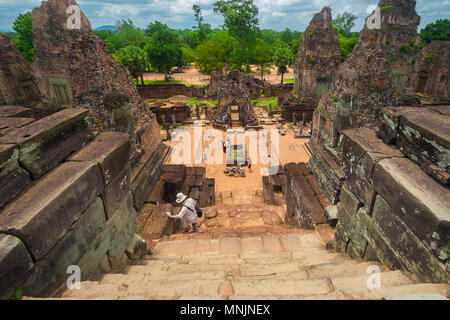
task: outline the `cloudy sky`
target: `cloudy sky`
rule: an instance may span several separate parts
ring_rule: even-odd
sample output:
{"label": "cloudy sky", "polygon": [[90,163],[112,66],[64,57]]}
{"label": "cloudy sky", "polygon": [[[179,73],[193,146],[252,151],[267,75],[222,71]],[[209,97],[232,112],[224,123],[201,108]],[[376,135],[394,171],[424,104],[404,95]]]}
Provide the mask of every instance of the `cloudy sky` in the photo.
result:
{"label": "cloudy sky", "polygon": [[[222,21],[219,16],[213,13],[212,4],[216,0],[79,0],[78,2],[82,9],[90,20],[94,28],[105,25],[114,25],[117,20],[131,18],[137,26],[143,28],[153,21],[157,20],[167,24],[173,28],[191,28],[194,24],[192,5],[196,4],[202,7],[205,21],[215,27],[221,25]],[[253,0],[259,9],[260,27],[274,29],[280,31],[286,28],[293,30],[303,31],[306,27],[314,14],[320,11],[323,6],[331,6],[333,15],[346,11],[351,12],[358,17],[354,31],[360,31],[367,16],[367,8],[377,4],[379,0]],[[20,13],[24,13],[39,5],[42,0],[0,0],[0,31],[12,31],[12,24],[16,16]],[[422,18],[419,30],[427,24],[436,20],[450,17],[450,0],[417,0],[416,10]]]}

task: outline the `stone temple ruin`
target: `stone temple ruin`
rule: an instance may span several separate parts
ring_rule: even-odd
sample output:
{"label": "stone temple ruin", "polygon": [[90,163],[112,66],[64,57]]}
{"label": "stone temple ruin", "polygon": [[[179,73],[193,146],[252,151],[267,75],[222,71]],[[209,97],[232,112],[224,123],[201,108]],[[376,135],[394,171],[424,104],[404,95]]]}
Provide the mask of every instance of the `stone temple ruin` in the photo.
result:
{"label": "stone temple ruin", "polygon": [[338,40],[338,31],[332,27],[332,17],[330,8],[325,7],[322,11],[314,16],[309,25],[302,36],[301,44],[294,68],[295,83],[293,92],[285,99],[279,102],[282,110],[282,116],[289,121],[293,121],[294,113],[297,121],[304,119],[311,122],[313,112],[320,98],[329,91],[331,84],[335,78],[338,69],[341,62],[341,52]]}
{"label": "stone temple ruin", "polygon": [[4,35],[0,34],[0,61],[4,62],[0,66],[1,70],[0,77],[0,105],[23,105],[29,107],[34,106],[40,102],[41,98],[32,70],[30,66],[23,56],[17,49],[13,41]]}
{"label": "stone temple ruin", "polygon": [[[32,13],[36,60],[31,68],[10,40],[0,36],[0,299],[8,299],[21,290],[26,297],[105,298],[141,297],[151,299],[215,298],[220,299],[267,297],[310,299],[382,299],[409,298],[413,295],[429,298],[448,298],[450,278],[450,168],[449,41],[435,41],[420,51],[416,31],[419,21],[413,0],[386,0],[380,3],[382,30],[370,30],[365,25],[357,46],[341,65],[336,31],[331,27],[331,13],[327,7],[314,17],[303,38],[304,44],[296,64],[296,84],[284,112],[312,112],[312,137],[305,144],[288,146],[294,155],[303,145],[309,156],[309,162],[282,163],[261,179],[258,191],[248,188],[249,176],[261,177],[258,165],[239,181],[246,190],[218,190],[219,179],[223,185],[238,180],[222,174],[227,165],[205,167],[166,163],[171,148],[162,142],[158,121],[182,122],[189,117],[186,105],[167,112],[165,105],[155,105],[158,115],[153,114],[130,81],[126,69],[112,58],[103,42],[94,35],[89,22],[83,13],[81,30],[67,30],[65,7],[77,3],[72,0],[48,0]],[[218,98],[218,105],[212,113],[215,125],[222,129],[220,121],[225,114],[236,124],[253,125],[259,123],[250,99],[275,88],[246,75],[234,71],[214,75],[208,88],[197,91]],[[182,226],[165,214],[177,214],[181,208],[174,201],[180,191],[193,198],[205,212],[200,224],[202,234],[181,234]],[[81,268],[82,291],[66,289],[67,269],[72,264]],[[367,266],[380,266],[383,283],[381,290],[367,289]],[[209,172],[221,172],[221,177],[207,178]]]}
{"label": "stone temple ruin", "polygon": [[218,102],[217,109],[214,118],[216,127],[225,127],[228,123],[222,123],[223,116],[226,116],[233,121],[233,124],[240,125],[238,124],[251,126],[257,124],[257,120],[251,103],[250,102],[250,95],[248,87],[244,81],[245,77],[238,71],[231,71],[218,85],[218,94],[217,92]]}

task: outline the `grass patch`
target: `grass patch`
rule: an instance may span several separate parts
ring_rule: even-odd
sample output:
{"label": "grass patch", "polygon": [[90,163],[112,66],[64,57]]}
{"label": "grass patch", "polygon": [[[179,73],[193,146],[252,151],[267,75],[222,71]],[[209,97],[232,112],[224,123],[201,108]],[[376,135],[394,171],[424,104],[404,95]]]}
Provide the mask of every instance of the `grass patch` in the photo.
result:
{"label": "grass patch", "polygon": [[199,100],[198,98],[194,97],[187,99],[186,104],[189,106],[194,107],[200,104],[206,104],[207,107],[212,107],[216,105],[217,105],[218,101],[216,100],[209,100],[211,101],[203,100]]}
{"label": "grass patch", "polygon": [[203,87],[209,85],[207,84],[186,84],[186,87],[190,87],[194,86]]}
{"label": "grass patch", "polygon": [[272,108],[273,110],[277,109],[278,105],[278,98],[276,97],[271,97],[273,98],[261,99],[253,99],[252,98],[251,103],[256,103],[256,106],[262,106],[266,107],[267,110],[270,111],[269,106],[271,104],[272,104]]}
{"label": "grass patch", "polygon": [[284,83],[295,83],[295,79],[284,79]]}

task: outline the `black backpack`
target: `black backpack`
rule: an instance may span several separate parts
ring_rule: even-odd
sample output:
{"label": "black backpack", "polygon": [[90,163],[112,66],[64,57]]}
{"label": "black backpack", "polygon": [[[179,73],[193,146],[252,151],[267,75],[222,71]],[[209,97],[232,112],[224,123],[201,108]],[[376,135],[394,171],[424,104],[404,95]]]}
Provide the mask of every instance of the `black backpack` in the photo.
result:
{"label": "black backpack", "polygon": [[[196,207],[195,206],[195,210],[198,217],[201,218],[202,216],[202,210],[200,208]],[[193,211],[193,210],[185,205],[184,207],[185,207],[191,211]]]}

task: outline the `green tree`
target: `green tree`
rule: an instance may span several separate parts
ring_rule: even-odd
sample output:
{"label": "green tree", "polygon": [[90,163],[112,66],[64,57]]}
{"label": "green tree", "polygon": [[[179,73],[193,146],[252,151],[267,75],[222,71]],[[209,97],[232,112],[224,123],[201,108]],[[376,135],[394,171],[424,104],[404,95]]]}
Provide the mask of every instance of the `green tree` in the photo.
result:
{"label": "green tree", "polygon": [[148,42],[145,47],[145,51],[147,52],[148,58],[152,66],[161,72],[165,73],[165,81],[169,81],[169,73],[172,69],[172,68],[178,64],[181,58],[182,54],[181,50],[178,44],[178,39],[177,35],[174,31],[164,28],[160,30],[155,32]]}
{"label": "green tree", "polygon": [[347,38],[345,37],[341,34],[339,34],[338,37],[339,43],[341,50],[341,59],[343,63],[346,60],[348,56],[353,50],[358,41],[358,37]]}
{"label": "green tree", "polygon": [[357,19],[356,15],[355,15],[351,13],[345,12],[342,14],[338,14],[334,20],[333,21],[333,25],[337,27],[339,32],[340,33],[344,36],[348,38],[352,37],[352,34],[351,29],[355,26],[355,22]]}
{"label": "green tree", "polygon": [[156,32],[161,31],[167,29],[169,29],[167,25],[157,21],[154,22],[149,24],[145,30],[145,32],[148,37],[152,37]]}
{"label": "green tree", "polygon": [[278,68],[278,72],[280,73],[282,77],[281,81],[282,85],[284,81],[284,74],[288,72],[288,66],[292,64],[293,59],[292,58],[292,53],[290,49],[287,45],[283,43],[279,43],[276,47],[273,57],[273,59],[274,65]]}
{"label": "green tree", "polygon": [[244,64],[243,70],[249,72],[251,71],[249,64],[251,59],[250,49],[253,45],[256,39],[257,34],[259,30],[258,25],[259,22],[258,17],[259,9],[254,5],[253,0],[225,0],[223,1],[218,1],[214,3],[214,12],[222,15],[224,19],[224,26],[235,39],[239,42],[240,48],[235,50],[234,56],[236,65],[240,65]]}
{"label": "green tree", "polygon": [[420,34],[422,38],[425,43],[431,43],[431,41],[436,40],[444,40],[449,41],[450,39],[450,20],[448,19],[440,19],[435,22],[436,23],[431,23],[427,25],[424,29],[421,30]]}
{"label": "green tree", "polygon": [[233,52],[235,48],[239,46],[237,40],[230,36],[227,31],[222,31],[213,35],[211,39],[202,44],[197,47],[195,53],[196,53],[195,64],[196,68],[203,74],[210,75],[214,71],[222,71],[225,67],[231,63]]}
{"label": "green tree", "polygon": [[143,48],[148,40],[144,31],[134,26],[133,22],[130,20],[121,20],[123,21],[118,21],[116,25],[118,29],[117,35],[123,39],[124,46],[137,46]]}
{"label": "green tree", "polygon": [[211,28],[210,24],[207,24],[203,23],[203,18],[202,14],[201,9],[198,5],[193,5],[194,16],[197,23],[197,25],[193,27],[195,29],[199,39],[200,43],[203,43],[211,32]]}
{"label": "green tree", "polygon": [[14,40],[15,43],[20,52],[24,55],[25,59],[31,63],[33,62],[34,58],[34,47],[32,37],[32,25],[31,12],[24,14],[19,14],[13,24],[13,28],[16,32],[17,36]]}
{"label": "green tree", "polygon": [[147,65],[147,55],[144,50],[137,46],[128,46],[121,49],[116,55],[117,60],[125,66],[129,71],[132,76],[136,79],[136,83],[139,83],[139,78],[141,79],[142,85],[144,85],[143,74],[145,72]]}
{"label": "green tree", "polygon": [[260,76],[262,81],[265,74],[270,74],[270,69],[272,66],[272,60],[274,52],[273,51],[273,47],[268,44],[261,39],[257,39],[254,47],[253,48],[253,61],[257,66],[257,71]]}

